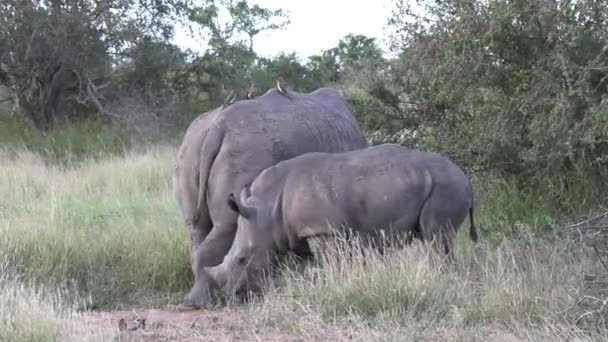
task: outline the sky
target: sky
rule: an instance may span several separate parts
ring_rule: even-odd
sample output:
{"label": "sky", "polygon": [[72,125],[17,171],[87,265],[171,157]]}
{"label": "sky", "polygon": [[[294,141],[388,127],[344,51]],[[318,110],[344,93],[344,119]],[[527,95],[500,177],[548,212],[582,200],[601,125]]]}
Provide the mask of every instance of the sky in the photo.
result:
{"label": "sky", "polygon": [[[349,33],[364,35],[377,38],[377,42],[381,48],[388,51],[388,42],[384,33],[384,29],[393,7],[393,0],[250,0],[250,2],[272,10],[282,8],[287,14],[291,22],[285,29],[263,32],[254,38],[254,50],[261,56],[272,56],[282,52],[290,53],[295,51],[301,59],[319,53],[323,50],[337,46],[339,40]],[[175,41],[177,45],[199,52],[205,51],[205,43],[195,38],[190,37],[186,31],[177,29]]]}

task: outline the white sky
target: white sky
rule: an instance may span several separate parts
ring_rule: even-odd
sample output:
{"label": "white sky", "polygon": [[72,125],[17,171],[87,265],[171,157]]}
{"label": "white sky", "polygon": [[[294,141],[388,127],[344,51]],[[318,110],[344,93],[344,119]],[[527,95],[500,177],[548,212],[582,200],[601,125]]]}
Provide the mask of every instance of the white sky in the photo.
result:
{"label": "white sky", "polygon": [[[369,37],[375,37],[380,47],[386,50],[388,45],[384,31],[385,26],[393,8],[393,0],[250,0],[250,2],[272,10],[280,8],[286,12],[291,22],[285,29],[259,33],[254,40],[254,50],[259,54],[265,56],[275,55],[282,51],[288,53],[295,52],[302,58],[336,46],[339,40],[349,33],[365,35]],[[176,44],[202,53],[206,48],[205,42],[191,37],[183,30],[177,30],[175,40]]]}

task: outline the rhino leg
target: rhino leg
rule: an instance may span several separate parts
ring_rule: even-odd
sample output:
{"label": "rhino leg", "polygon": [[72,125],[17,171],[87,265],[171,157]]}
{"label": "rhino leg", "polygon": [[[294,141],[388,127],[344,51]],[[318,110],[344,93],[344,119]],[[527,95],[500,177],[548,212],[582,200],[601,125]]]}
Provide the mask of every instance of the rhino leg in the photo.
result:
{"label": "rhino leg", "polygon": [[420,231],[422,239],[432,243],[434,247],[445,254],[449,260],[454,260],[453,251],[453,246],[459,226],[464,220],[468,212],[469,204],[464,200],[460,198],[455,198],[453,194],[458,193],[455,189],[445,188],[435,188],[429,198],[425,203],[421,211],[420,218]]}
{"label": "rhino leg", "polygon": [[225,224],[219,223],[214,225],[213,229],[197,247],[192,254],[191,259],[194,275],[194,284],[190,292],[184,299],[183,304],[189,306],[203,308],[209,307],[214,304],[213,288],[225,285],[225,275],[221,265],[223,259],[230,247],[236,232],[236,224]]}
{"label": "rhino leg", "polygon": [[194,262],[203,267],[212,267],[221,264],[230,249],[236,233],[236,221],[223,223],[221,221],[214,225],[213,229],[201,244],[197,248],[194,252],[193,261]]}
{"label": "rhino leg", "polygon": [[183,305],[198,308],[206,307],[212,304],[212,296],[211,277],[207,274],[197,258],[197,250],[213,226],[208,217],[202,216],[200,221],[194,225],[190,225],[189,231],[190,239],[190,256],[191,266],[194,277],[194,284],[190,291],[183,299]]}
{"label": "rhino leg", "polygon": [[387,229],[382,230],[375,240],[381,254],[383,254],[385,249],[401,249],[410,244],[414,238],[419,236],[419,218],[417,215],[407,212],[404,216],[397,220]]}

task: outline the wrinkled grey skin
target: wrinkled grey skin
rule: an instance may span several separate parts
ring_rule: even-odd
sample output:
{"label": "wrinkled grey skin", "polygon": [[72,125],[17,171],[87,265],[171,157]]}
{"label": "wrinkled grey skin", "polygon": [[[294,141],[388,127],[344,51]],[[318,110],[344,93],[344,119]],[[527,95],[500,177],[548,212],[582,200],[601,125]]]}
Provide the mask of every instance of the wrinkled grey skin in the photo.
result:
{"label": "wrinkled grey skin", "polygon": [[348,151],[367,147],[368,143],[358,123],[342,95],[332,88],[321,88],[309,94],[305,94],[292,91],[286,96],[273,89],[258,97],[244,101],[239,101],[205,114],[194,122],[186,133],[178,153],[174,181],[175,194],[183,219],[189,227],[191,244],[191,262],[195,280],[194,286],[184,300],[186,306],[204,307],[211,303],[211,279],[204,266],[220,264],[233,242],[238,215],[227,206],[226,199],[230,193],[235,193],[248,184],[263,170],[279,162],[305,153],[318,151],[332,153]]}
{"label": "wrinkled grey skin", "polygon": [[311,153],[280,163],[263,171],[254,181],[250,187],[244,187],[238,197],[232,194],[228,198],[227,202],[234,211],[239,213],[238,228],[233,245],[221,265],[214,268],[213,274],[228,295],[259,290],[261,278],[275,260],[276,253],[292,248],[298,241],[312,237],[331,235],[343,226],[370,237],[382,230],[387,235],[393,236],[414,234],[423,240],[439,242],[434,245],[451,257],[452,244],[460,224],[470,214],[470,238],[477,242],[477,235],[473,221],[473,193],[469,180],[462,170],[448,159],[438,154],[413,150],[395,144],[384,144],[355,151],[337,154]]}
{"label": "wrinkled grey skin", "polygon": [[[192,122],[186,131],[183,139],[177,153],[175,168],[173,175],[173,191],[179,210],[182,219],[188,227],[190,243],[190,261],[192,266],[196,265],[194,258],[196,249],[208,234],[212,227],[212,224],[208,218],[195,222],[195,218],[198,204],[199,188],[199,168],[201,164],[201,148],[205,138],[209,130],[213,125],[215,119],[221,112],[219,108],[200,115]],[[210,294],[207,274],[201,274],[200,290],[207,301]],[[185,304],[193,305],[192,301],[186,301]]]}

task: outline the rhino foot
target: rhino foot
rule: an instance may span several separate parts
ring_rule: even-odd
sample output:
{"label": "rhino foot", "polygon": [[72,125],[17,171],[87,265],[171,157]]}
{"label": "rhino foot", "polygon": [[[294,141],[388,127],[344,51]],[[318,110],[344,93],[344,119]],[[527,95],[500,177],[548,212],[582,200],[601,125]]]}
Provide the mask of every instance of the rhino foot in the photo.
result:
{"label": "rhino foot", "polygon": [[182,305],[187,307],[191,307],[195,309],[208,309],[216,304],[211,293],[209,286],[199,285],[195,284],[195,285],[186,296],[182,299]]}

